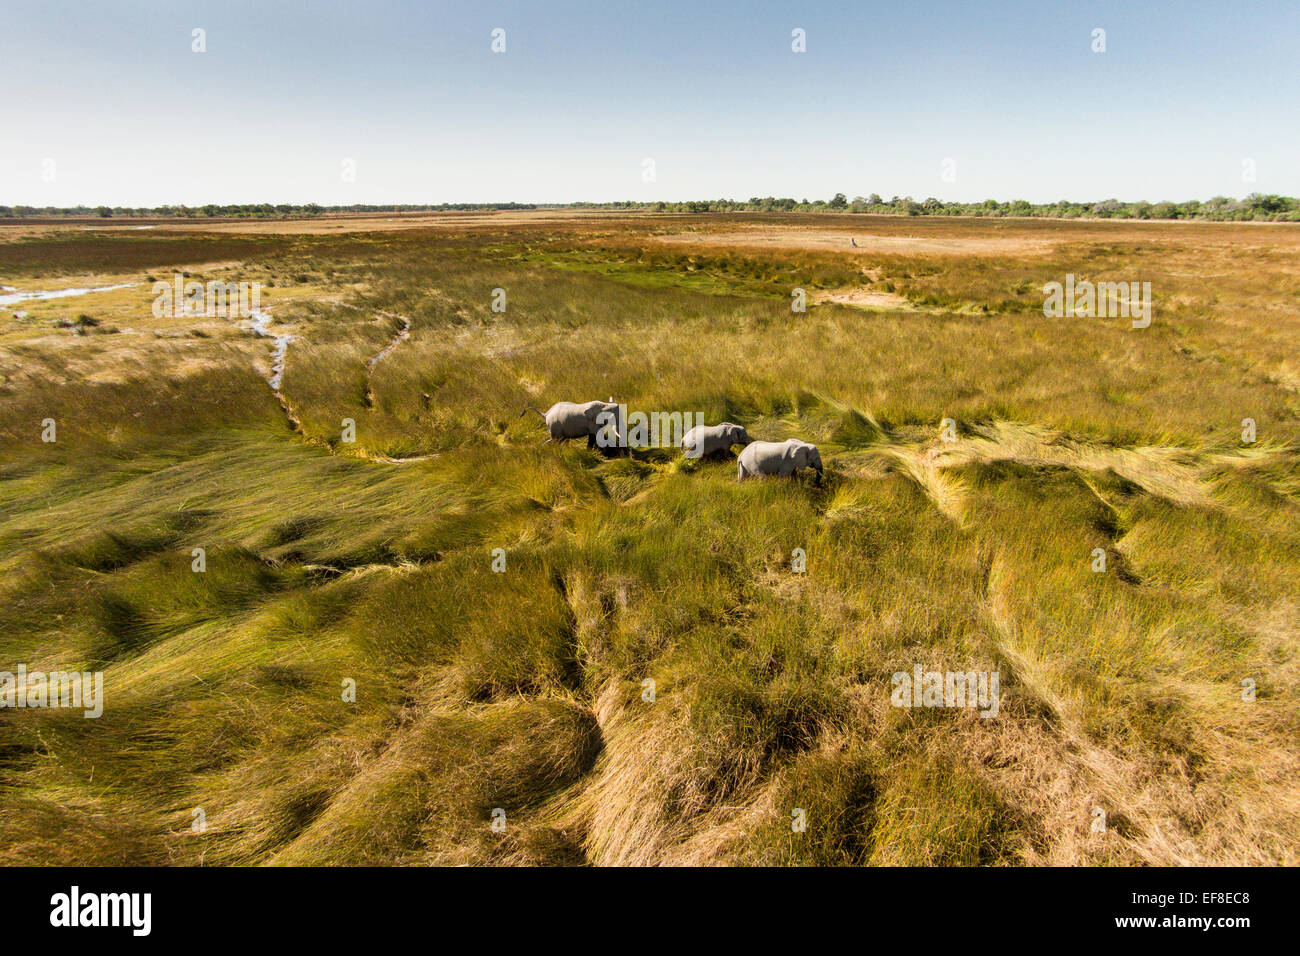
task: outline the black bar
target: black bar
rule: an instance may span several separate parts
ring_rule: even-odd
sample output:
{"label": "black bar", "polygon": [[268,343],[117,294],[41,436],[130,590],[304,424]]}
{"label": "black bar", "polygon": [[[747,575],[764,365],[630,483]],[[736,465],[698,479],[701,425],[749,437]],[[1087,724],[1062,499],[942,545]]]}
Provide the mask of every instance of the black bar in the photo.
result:
{"label": "black bar", "polygon": [[[11,938],[77,936],[205,945],[224,939],[336,944],[352,939],[364,942],[396,932],[431,933],[429,945],[451,945],[450,930],[490,932],[494,940],[513,932],[532,945],[578,937],[633,948],[691,936],[700,924],[725,937],[767,939],[791,934],[807,941],[847,933],[868,945],[879,928],[945,946],[961,941],[1129,939],[1182,941],[1192,934],[1227,945],[1259,927],[1277,934],[1288,924],[1282,913],[1294,893],[1294,869],[709,869],[588,870],[478,869],[87,868],[83,869],[0,869],[0,913]],[[135,936],[132,927],[52,927],[55,894],[69,895],[75,885],[80,895],[150,893],[148,937]],[[1155,920],[1151,926],[1118,924],[1133,918]],[[603,925],[612,936],[593,935]]]}

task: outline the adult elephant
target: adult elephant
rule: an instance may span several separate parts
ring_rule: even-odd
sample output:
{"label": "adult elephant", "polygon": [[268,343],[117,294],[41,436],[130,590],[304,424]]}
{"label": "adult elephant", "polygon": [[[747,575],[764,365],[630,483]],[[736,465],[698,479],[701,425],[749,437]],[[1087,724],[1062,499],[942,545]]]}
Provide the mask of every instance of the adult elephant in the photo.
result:
{"label": "adult elephant", "polygon": [[591,401],[583,403],[559,402],[553,405],[544,413],[534,407],[527,407],[521,413],[521,418],[529,409],[540,415],[544,420],[549,433],[548,441],[563,441],[585,437],[589,448],[596,448],[598,435],[610,426],[615,441],[602,447],[619,447],[623,443],[617,431],[619,406],[612,402]]}
{"label": "adult elephant", "polygon": [[687,457],[706,457],[729,452],[733,445],[749,445],[752,440],[743,426],[728,422],[724,422],[717,425],[708,426],[704,425],[697,426],[686,432],[682,439],[682,447]]}
{"label": "adult elephant", "polygon": [[813,468],[817,473],[819,481],[823,475],[823,463],[816,445],[792,438],[780,443],[759,441],[749,444],[740,455],[738,461],[738,482],[746,478],[774,475],[792,478],[800,468]]}

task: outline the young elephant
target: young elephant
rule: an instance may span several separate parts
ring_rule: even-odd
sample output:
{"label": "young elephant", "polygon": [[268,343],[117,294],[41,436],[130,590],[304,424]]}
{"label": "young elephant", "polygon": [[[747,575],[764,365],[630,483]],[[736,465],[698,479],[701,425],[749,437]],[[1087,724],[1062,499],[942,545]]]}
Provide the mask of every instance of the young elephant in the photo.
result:
{"label": "young elephant", "polygon": [[548,441],[561,441],[586,437],[589,449],[596,447],[598,435],[608,426],[614,426],[614,438],[618,440],[617,426],[618,404],[610,402],[591,401],[586,403],[557,402],[545,414],[536,408],[528,407],[521,412],[521,417],[531,409],[544,419],[550,436]]}
{"label": "young elephant", "polygon": [[749,445],[752,441],[744,427],[730,422],[724,422],[718,425],[704,426],[697,426],[687,431],[682,440],[682,447],[687,457],[699,458],[722,453],[728,453],[733,445]]}
{"label": "young elephant", "polygon": [[823,474],[823,466],[819,451],[815,445],[792,438],[780,443],[759,441],[751,443],[740,455],[738,461],[738,481],[742,481],[747,477],[773,475],[794,477],[799,468],[810,467],[816,471],[819,481]]}

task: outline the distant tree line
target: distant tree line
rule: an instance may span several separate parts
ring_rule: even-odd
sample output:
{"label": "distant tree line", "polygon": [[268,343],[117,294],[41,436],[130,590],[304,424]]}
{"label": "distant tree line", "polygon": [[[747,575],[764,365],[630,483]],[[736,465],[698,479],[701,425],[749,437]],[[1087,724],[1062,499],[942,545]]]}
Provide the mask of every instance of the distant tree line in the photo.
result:
{"label": "distant tree line", "polygon": [[558,209],[624,210],[681,213],[740,212],[825,212],[917,216],[1013,217],[1241,221],[1300,221],[1300,198],[1253,193],[1240,200],[1221,196],[1205,201],[1123,202],[1113,199],[1091,202],[1059,201],[1040,205],[1023,200],[1001,201],[990,199],[977,203],[946,202],[931,197],[919,202],[908,196],[884,200],[877,194],[849,199],[841,192],[828,200],[758,197],[744,201],[723,199],[676,202],[582,202],[547,204],[515,203],[466,203],[323,206],[316,204],[254,204],[144,207],[59,207],[0,206],[0,219],[49,218],[173,218],[178,219],[239,218],[267,219],[308,217],[336,213],[409,213],[451,211]]}
{"label": "distant tree line", "polygon": [[841,192],[829,200],[757,197],[744,201],[722,200],[669,203],[636,204],[655,211],[688,213],[750,211],[781,212],[827,212],[919,216],[1031,217],[1070,219],[1083,218],[1171,220],[1183,219],[1226,221],[1300,221],[1300,199],[1276,195],[1252,194],[1241,200],[1219,196],[1204,202],[1196,200],[1181,202],[1122,202],[1113,198],[1097,202],[1074,202],[1065,200],[1044,204],[1037,204],[1022,200],[1001,201],[990,199],[977,203],[946,202],[931,197],[919,202],[908,196],[884,200],[877,194],[849,199]]}
{"label": "distant tree line", "polygon": [[209,204],[201,206],[172,205],[157,207],[86,206],[66,207],[0,206],[0,218],[174,218],[178,219],[241,218],[265,219],[310,217],[324,214],[345,212],[360,213],[401,213],[441,211],[510,210],[538,208],[533,204],[506,202],[502,203],[465,203],[323,206],[316,204]]}

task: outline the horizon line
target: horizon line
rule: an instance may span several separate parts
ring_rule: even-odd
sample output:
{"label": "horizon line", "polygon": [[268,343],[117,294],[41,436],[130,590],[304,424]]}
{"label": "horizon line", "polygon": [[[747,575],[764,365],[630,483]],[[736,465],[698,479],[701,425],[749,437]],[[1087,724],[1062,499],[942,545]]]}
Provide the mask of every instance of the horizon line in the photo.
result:
{"label": "horizon line", "polygon": [[[25,202],[0,202],[0,210],[52,210],[59,211],[107,209],[116,210],[154,210],[177,209],[199,210],[210,207],[283,207],[335,210],[400,208],[411,209],[446,208],[560,208],[576,206],[639,207],[709,203],[751,205],[756,202],[792,202],[796,205],[821,205],[833,208],[844,208],[860,202],[873,206],[887,206],[901,203],[936,204],[945,207],[973,207],[993,203],[999,205],[1025,205],[1044,208],[1063,205],[1080,206],[1113,203],[1128,206],[1156,205],[1187,206],[1194,204],[1203,205],[1218,201],[1243,202],[1256,198],[1300,202],[1300,197],[1283,194],[1253,191],[1240,196],[1217,194],[1205,199],[1193,198],[1178,200],[1121,199],[1113,196],[1096,199],[1061,199],[1036,202],[1017,197],[1002,200],[991,196],[981,200],[946,200],[931,196],[918,201],[913,195],[896,195],[886,200],[877,193],[849,198],[841,192],[829,199],[771,195],[740,198],[720,196],[687,199],[535,200],[506,199],[494,200],[396,201],[340,203],[251,201],[187,203],[180,202],[145,205],[98,202],[80,202],[74,205],[37,204]],[[844,206],[832,206],[838,197],[844,197]]]}

